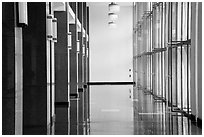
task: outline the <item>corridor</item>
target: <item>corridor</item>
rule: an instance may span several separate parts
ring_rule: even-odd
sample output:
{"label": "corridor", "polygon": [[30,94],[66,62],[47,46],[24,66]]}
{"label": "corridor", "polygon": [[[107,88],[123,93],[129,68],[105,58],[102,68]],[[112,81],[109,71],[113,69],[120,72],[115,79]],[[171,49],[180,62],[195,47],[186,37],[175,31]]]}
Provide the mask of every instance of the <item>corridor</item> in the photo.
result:
{"label": "corridor", "polygon": [[112,2],[108,1],[100,2],[2,2],[2,57],[2,85],[2,135],[202,135],[202,28],[202,2]]}

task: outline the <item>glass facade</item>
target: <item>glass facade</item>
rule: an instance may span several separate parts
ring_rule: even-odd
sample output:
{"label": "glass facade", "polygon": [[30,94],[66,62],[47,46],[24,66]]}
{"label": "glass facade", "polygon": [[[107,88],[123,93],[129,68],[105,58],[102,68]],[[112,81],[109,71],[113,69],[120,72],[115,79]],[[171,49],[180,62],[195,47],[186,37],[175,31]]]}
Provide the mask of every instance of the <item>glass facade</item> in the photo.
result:
{"label": "glass facade", "polygon": [[133,52],[134,56],[133,60],[134,68],[134,81],[136,82],[136,86],[144,91],[149,93],[153,95],[155,100],[159,100],[167,102],[172,111],[177,111],[188,114],[191,114],[190,91],[190,61],[191,39],[191,3],[187,2],[152,2],[146,3],[140,2],[142,3],[134,3],[133,16],[134,23],[133,44],[134,50]]}

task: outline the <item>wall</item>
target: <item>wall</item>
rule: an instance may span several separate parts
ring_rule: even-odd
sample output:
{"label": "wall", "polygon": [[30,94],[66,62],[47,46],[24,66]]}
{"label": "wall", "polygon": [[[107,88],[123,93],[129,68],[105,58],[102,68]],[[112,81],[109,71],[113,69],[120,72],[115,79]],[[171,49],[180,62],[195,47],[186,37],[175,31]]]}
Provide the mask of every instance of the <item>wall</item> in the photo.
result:
{"label": "wall", "polygon": [[16,38],[15,34],[14,11],[14,3],[10,3],[4,2],[2,4],[2,134],[5,135],[11,135],[15,134],[15,38]]}
{"label": "wall", "polygon": [[46,2],[38,2],[34,3],[28,2],[28,26],[23,29],[23,67],[23,134],[30,135],[36,134],[41,135],[41,134],[46,135],[47,133],[47,129],[50,125],[47,125],[47,70],[46,62],[47,64],[46,55],[47,50],[46,45]]}
{"label": "wall", "polygon": [[109,28],[108,23],[108,3],[89,3],[90,9],[90,81],[132,81],[132,77],[133,76],[129,77],[129,67],[132,71],[132,6],[121,6],[118,16],[117,24],[117,28]]}

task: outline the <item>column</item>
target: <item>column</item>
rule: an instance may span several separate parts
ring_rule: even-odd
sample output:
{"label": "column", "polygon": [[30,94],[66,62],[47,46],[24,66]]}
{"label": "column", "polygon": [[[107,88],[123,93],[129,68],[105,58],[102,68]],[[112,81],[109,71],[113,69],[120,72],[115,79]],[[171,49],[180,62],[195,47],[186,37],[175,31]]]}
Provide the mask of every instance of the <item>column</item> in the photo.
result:
{"label": "column", "polygon": [[10,2],[8,3],[3,1],[2,6],[2,134],[5,135],[14,135],[15,133],[15,34],[14,27],[15,29],[14,18],[14,3]]}
{"label": "column", "polygon": [[37,2],[39,3],[28,3],[28,21],[29,25],[23,31],[23,92],[23,134],[47,134],[47,97],[47,77],[46,54],[46,3]]}
{"label": "column", "polygon": [[[68,129],[69,121],[68,117],[69,107],[68,96],[69,98],[68,83],[68,42],[68,34],[68,27],[67,23],[68,23],[67,15],[67,11],[60,10],[60,12],[58,8],[58,11],[54,11],[54,17],[57,18],[57,41],[55,44],[55,134],[58,135],[68,135]],[[59,4],[61,2],[56,2],[55,5]],[[62,6],[65,7],[65,5]]]}
{"label": "column", "polygon": [[[78,80],[78,65],[77,48],[77,39],[78,41],[77,32],[77,21],[75,20],[75,24],[71,24],[69,25],[69,29],[72,35],[72,49],[70,51],[70,134],[73,135],[77,135],[78,133],[78,88],[77,84]],[[76,11],[76,3],[74,3],[72,7],[74,12],[75,12],[75,19],[76,19],[77,16]]]}

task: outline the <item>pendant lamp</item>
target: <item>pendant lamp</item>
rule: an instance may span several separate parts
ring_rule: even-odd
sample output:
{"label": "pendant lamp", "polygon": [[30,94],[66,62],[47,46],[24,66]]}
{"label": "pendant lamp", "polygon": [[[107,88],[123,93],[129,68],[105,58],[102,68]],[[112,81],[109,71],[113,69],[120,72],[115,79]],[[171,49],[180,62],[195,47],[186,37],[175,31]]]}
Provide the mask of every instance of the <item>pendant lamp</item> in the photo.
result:
{"label": "pendant lamp", "polygon": [[109,13],[116,13],[120,11],[120,6],[117,4],[113,2],[112,1],[109,5]]}

